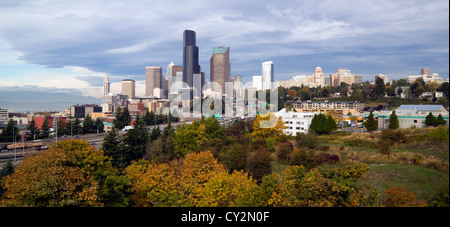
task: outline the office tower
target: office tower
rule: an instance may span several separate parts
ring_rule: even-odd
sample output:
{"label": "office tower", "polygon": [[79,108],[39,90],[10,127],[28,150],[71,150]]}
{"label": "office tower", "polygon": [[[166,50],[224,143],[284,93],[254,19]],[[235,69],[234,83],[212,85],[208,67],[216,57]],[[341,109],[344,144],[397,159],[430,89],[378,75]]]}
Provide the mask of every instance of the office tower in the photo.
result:
{"label": "office tower", "polygon": [[426,67],[425,66],[422,70],[421,68],[421,75],[429,75],[430,73],[430,69]]}
{"label": "office tower", "polygon": [[229,51],[229,47],[225,47],[221,46],[222,47],[217,47],[213,48],[213,54],[210,60],[210,78],[211,82],[215,82],[219,84],[220,85],[222,89],[222,93],[225,93],[225,83],[230,81],[230,70]]}
{"label": "office tower", "polygon": [[162,81],[163,83],[162,76],[162,67],[146,67],[146,91],[145,95],[147,96],[151,96],[159,98],[163,97],[162,96],[162,88],[163,90]]}
{"label": "office tower", "polygon": [[135,96],[135,81],[131,79],[126,79],[122,80],[122,95],[127,95],[128,97],[128,99],[136,97]]}
{"label": "office tower", "polygon": [[200,74],[200,67],[198,63],[199,55],[199,51],[197,46],[196,45],[196,34],[194,31],[190,30],[185,30],[183,34],[183,82],[185,82],[191,89],[193,86],[193,74]]}
{"label": "office tower", "polygon": [[103,96],[107,96],[110,92],[110,83],[108,75],[106,73],[106,76],[103,83],[104,88],[104,92]]}
{"label": "office tower", "polygon": [[255,86],[256,90],[262,90],[262,76],[253,76],[252,79],[253,84],[252,84],[254,88]]}
{"label": "office tower", "polygon": [[276,82],[274,80],[274,66],[272,61],[267,61],[262,63],[262,88],[263,90],[272,89],[272,82]]}

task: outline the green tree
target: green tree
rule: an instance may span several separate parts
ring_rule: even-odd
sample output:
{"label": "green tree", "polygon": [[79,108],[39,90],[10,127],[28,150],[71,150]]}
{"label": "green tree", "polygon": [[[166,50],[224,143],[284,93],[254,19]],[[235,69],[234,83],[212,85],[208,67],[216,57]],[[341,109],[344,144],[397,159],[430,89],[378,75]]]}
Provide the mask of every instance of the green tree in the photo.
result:
{"label": "green tree", "polygon": [[126,126],[130,125],[131,120],[131,116],[127,107],[124,107],[124,109],[118,108],[117,110],[115,119],[113,121],[114,126],[118,129],[120,130],[124,128]]}
{"label": "green tree", "polygon": [[66,127],[66,122],[65,122],[61,119],[60,118],[57,122],[57,136],[60,137],[67,134]]}
{"label": "green tree", "polygon": [[82,133],[82,128],[80,120],[77,117],[74,122],[72,124],[72,134],[75,135],[80,135],[78,134]]}
{"label": "green tree", "polygon": [[95,131],[96,129],[99,133],[103,133],[104,131],[104,125],[103,121],[99,118],[97,118],[94,124],[95,126]]}
{"label": "green tree", "polygon": [[367,120],[367,121],[364,122],[364,125],[368,131],[373,131],[378,129],[378,125],[377,122],[374,117],[373,112],[370,112],[369,116]]}
{"label": "green tree", "polygon": [[119,169],[123,169],[126,165],[125,156],[125,152],[127,152],[125,145],[120,136],[117,129],[114,127],[112,127],[112,130],[107,133],[104,138],[104,140],[102,144],[102,151],[103,149],[105,155],[108,156],[112,158],[111,162],[113,166]]}
{"label": "green tree", "polygon": [[127,131],[125,138],[125,142],[128,147],[125,157],[125,160],[127,165],[131,163],[132,160],[136,161],[142,158],[145,152],[145,149],[149,140],[149,134],[146,126],[142,119],[138,116],[135,121],[134,126],[133,128]]}
{"label": "green tree", "polygon": [[46,116],[41,127],[40,134],[42,139],[43,138],[48,138],[50,133],[50,131],[49,122],[47,117]]}
{"label": "green tree", "polygon": [[7,124],[6,129],[5,127],[0,135],[0,141],[6,142],[10,142],[14,141],[15,137],[17,140],[18,136],[18,129],[13,120],[11,119],[10,119]]}
{"label": "green tree", "polygon": [[155,123],[155,115],[152,110],[150,113],[147,107],[145,115],[143,116],[143,120],[146,124],[147,125],[154,125]]}
{"label": "green tree", "polygon": [[236,143],[231,147],[227,149],[220,154],[220,159],[223,164],[227,167],[230,173],[231,173],[235,170],[244,170],[246,162],[247,155],[247,151],[243,145],[238,143]]}
{"label": "green tree", "polygon": [[311,124],[309,128],[309,131],[317,134],[328,134],[336,130],[337,128],[336,123],[330,114],[328,117],[324,114],[316,114],[313,118],[311,122]]}
{"label": "green tree", "polygon": [[272,162],[271,154],[269,152],[264,149],[259,149],[250,154],[246,162],[246,168],[248,172],[257,182],[261,182],[261,180],[263,177],[272,173],[272,166],[271,162]]}
{"label": "green tree", "polygon": [[223,139],[225,135],[225,129],[219,124],[218,120],[214,117],[207,117],[203,122],[203,123],[205,126],[205,137],[208,139],[216,138],[220,138]]}
{"label": "green tree", "polygon": [[440,91],[443,92],[444,98],[445,96],[448,100],[449,98],[449,82],[445,82],[441,84],[436,90],[436,91]]}
{"label": "green tree", "polygon": [[374,90],[372,91],[379,97],[384,97],[384,96],[386,92],[384,81],[384,80],[379,77],[376,77]]}
{"label": "green tree", "polygon": [[396,114],[395,110],[393,110],[392,113],[389,118],[389,126],[387,126],[391,129],[398,129],[399,127],[399,123],[398,116]]}
{"label": "green tree", "polygon": [[95,128],[94,125],[94,123],[92,119],[89,115],[87,115],[84,120],[83,123],[82,130],[83,134],[93,133],[91,132],[93,132],[93,128]]}
{"label": "green tree", "polygon": [[439,114],[436,120],[436,124],[439,125],[446,125],[446,122],[441,114]]}
{"label": "green tree", "polygon": [[428,126],[437,126],[436,119],[431,112],[426,116],[425,123],[425,125]]}
{"label": "green tree", "polygon": [[34,140],[38,138],[39,136],[39,132],[35,122],[34,117],[33,117],[31,121],[27,127],[27,130],[29,130],[33,139]]}
{"label": "green tree", "polygon": [[161,136],[161,131],[159,127],[160,126],[155,126],[151,132],[150,135],[150,141],[153,141],[157,139]]}

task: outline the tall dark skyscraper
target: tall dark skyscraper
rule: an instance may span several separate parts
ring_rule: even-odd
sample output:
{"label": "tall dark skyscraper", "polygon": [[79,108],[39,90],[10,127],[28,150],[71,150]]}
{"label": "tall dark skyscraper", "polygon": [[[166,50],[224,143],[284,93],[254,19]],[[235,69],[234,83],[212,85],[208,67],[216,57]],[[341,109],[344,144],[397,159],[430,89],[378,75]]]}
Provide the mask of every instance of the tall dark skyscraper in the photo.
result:
{"label": "tall dark skyscraper", "polygon": [[196,45],[196,34],[194,31],[190,30],[185,30],[183,34],[183,82],[187,83],[189,87],[193,87],[193,74],[200,74],[200,65],[198,64],[199,60],[199,51],[197,46]]}

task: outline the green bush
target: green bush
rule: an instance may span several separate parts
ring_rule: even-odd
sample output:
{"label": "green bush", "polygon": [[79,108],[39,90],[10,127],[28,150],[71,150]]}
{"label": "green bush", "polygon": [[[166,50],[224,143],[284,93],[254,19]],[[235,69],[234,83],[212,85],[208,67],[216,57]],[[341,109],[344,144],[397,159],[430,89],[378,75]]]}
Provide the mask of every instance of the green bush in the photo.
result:
{"label": "green bush", "polygon": [[438,127],[427,134],[427,138],[430,140],[435,141],[448,141],[449,139],[449,134],[448,127],[442,126],[440,126]]}
{"label": "green bush", "polygon": [[306,134],[302,133],[300,133],[296,135],[295,140],[297,143],[298,147],[303,147],[307,148],[312,149],[318,148],[320,144],[319,143],[318,137],[313,133]]}
{"label": "green bush", "polygon": [[358,138],[351,138],[349,139],[344,139],[343,141],[344,145],[348,146],[357,147],[375,148],[378,148],[378,143],[369,140]]}

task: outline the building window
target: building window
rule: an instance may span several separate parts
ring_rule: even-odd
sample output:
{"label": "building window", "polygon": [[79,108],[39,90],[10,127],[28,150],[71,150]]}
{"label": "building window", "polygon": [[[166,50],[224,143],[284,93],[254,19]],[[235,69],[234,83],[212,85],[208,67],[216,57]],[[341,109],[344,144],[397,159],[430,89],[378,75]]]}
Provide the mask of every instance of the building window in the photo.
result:
{"label": "building window", "polygon": [[417,123],[417,120],[414,120],[414,123]]}

